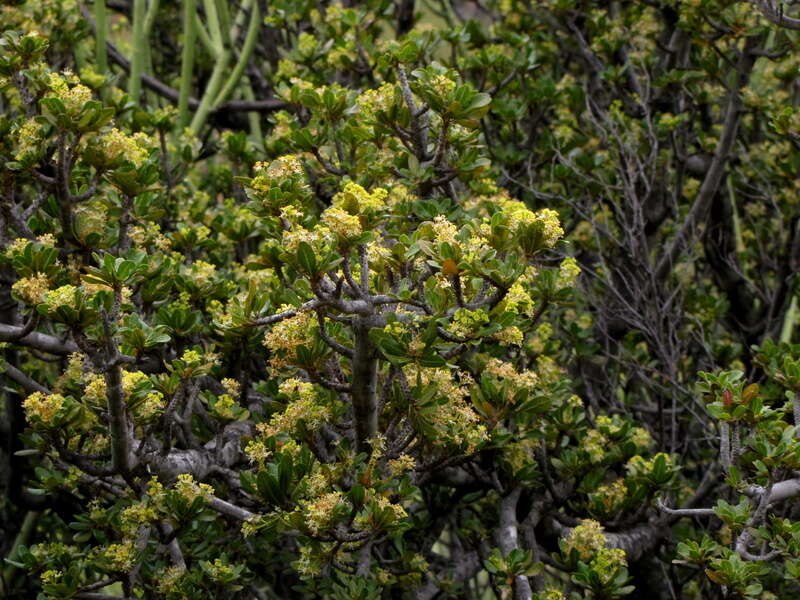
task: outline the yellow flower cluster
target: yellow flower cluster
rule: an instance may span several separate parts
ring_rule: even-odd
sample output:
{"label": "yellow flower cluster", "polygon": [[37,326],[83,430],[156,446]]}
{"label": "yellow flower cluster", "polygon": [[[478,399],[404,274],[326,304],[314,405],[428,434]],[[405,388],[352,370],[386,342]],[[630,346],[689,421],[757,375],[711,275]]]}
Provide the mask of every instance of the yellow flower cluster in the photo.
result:
{"label": "yellow flower cluster", "polygon": [[330,525],[334,516],[334,512],[340,504],[346,502],[341,492],[336,491],[325,494],[315,500],[307,502],[304,507],[306,519],[306,523],[309,529],[313,534],[317,535],[323,530]]}
{"label": "yellow flower cluster", "polygon": [[60,570],[48,569],[41,574],[40,578],[43,584],[48,585],[56,583],[63,575],[63,572]]}
{"label": "yellow flower cluster", "polygon": [[505,310],[519,314],[532,315],[534,310],[534,301],[525,289],[519,279],[510,287],[503,301]]}
{"label": "yellow flower cluster", "polygon": [[520,227],[536,224],[540,225],[545,247],[552,247],[564,234],[557,211],[546,208],[534,213],[522,202],[506,197],[502,197],[497,201],[513,232],[519,231]]}
{"label": "yellow flower cluster", "polygon": [[304,169],[299,155],[293,154],[289,154],[277,158],[269,163],[261,161],[255,164],[254,169],[257,175],[252,182],[253,189],[267,191],[271,186],[269,181],[293,176],[304,175]]}
{"label": "yellow flower cluster", "polygon": [[455,311],[451,322],[447,325],[447,330],[454,335],[463,338],[471,336],[480,328],[484,325],[489,323],[489,316],[484,309],[471,310],[464,308],[460,308]]}
{"label": "yellow flower cluster", "polygon": [[159,223],[148,222],[143,224],[130,227],[129,236],[136,249],[147,250],[154,247],[162,252],[168,253],[172,248],[169,238],[162,234]]}
{"label": "yellow flower cluster", "polygon": [[560,263],[556,285],[556,289],[559,290],[574,287],[581,270],[576,261],[573,257],[567,257]]}
{"label": "yellow flower cluster", "polygon": [[214,488],[208,484],[195,482],[194,477],[190,474],[186,473],[177,475],[177,480],[175,484],[175,491],[190,503],[200,496],[207,499],[214,495]]}
{"label": "yellow flower cluster", "polygon": [[232,396],[238,396],[241,392],[241,388],[240,384],[237,380],[230,378],[225,378],[221,380],[221,385],[225,388],[226,392]]}
{"label": "yellow flower cluster", "polygon": [[212,411],[215,417],[220,419],[231,420],[237,418],[233,411],[236,404],[232,396],[228,394],[222,394],[214,405]]}
{"label": "yellow flower cluster", "polygon": [[255,534],[258,530],[258,523],[261,517],[261,515],[256,514],[244,521],[241,527],[241,532],[243,537],[247,538]]}
{"label": "yellow flower cluster", "polygon": [[551,357],[546,355],[542,355],[537,358],[536,364],[537,363],[536,371],[541,381],[547,383],[553,383],[559,380],[564,374],[564,369]]}
{"label": "yellow flower cluster", "polygon": [[79,74],[81,81],[93,89],[97,89],[102,86],[106,79],[105,75],[97,72],[92,65],[86,65],[80,69]]}
{"label": "yellow flower cluster", "polygon": [[[401,505],[393,503],[386,497],[375,493],[372,489],[367,489],[366,502],[374,501],[379,509],[383,510],[388,508],[393,514],[393,522],[401,521],[407,517],[407,513]],[[357,529],[366,530],[371,529],[372,525],[369,518],[365,518],[365,516],[359,515],[354,521],[354,525]]]}
{"label": "yellow flower cluster", "polygon": [[394,103],[395,85],[390,83],[384,83],[376,89],[366,90],[359,95],[356,100],[356,104],[361,114],[368,118],[372,118],[379,112],[388,112]]}
{"label": "yellow flower cluster", "polygon": [[450,402],[437,406],[431,417],[434,427],[439,435],[436,443],[455,444],[462,447],[467,454],[474,452],[480,444],[487,439],[486,427],[479,422],[478,416],[463,399],[451,399]]}
{"label": "yellow flower cluster", "polygon": [[149,156],[149,146],[147,136],[142,134],[138,134],[131,136],[124,133],[115,128],[113,128],[99,137],[100,147],[109,163],[118,160],[123,160],[132,162],[137,168],[143,164]]}
{"label": "yellow flower cluster", "polygon": [[605,485],[599,486],[595,492],[589,494],[590,501],[599,503],[608,514],[617,509],[625,500],[627,493],[627,489],[623,479],[616,479],[613,483]]}
{"label": "yellow flower cluster", "polygon": [[604,548],[598,550],[592,559],[589,564],[591,568],[599,577],[602,583],[606,585],[612,581],[616,575],[619,569],[627,565],[626,556],[624,550],[616,548]]}
{"label": "yellow flower cluster", "polygon": [[228,564],[218,557],[213,563],[209,561],[203,561],[204,569],[212,580],[224,582],[228,580],[234,573],[232,566]]}
{"label": "yellow flower cluster", "polygon": [[522,346],[524,341],[524,333],[516,326],[510,326],[499,331],[492,336],[495,339],[505,345],[514,346]]}
{"label": "yellow flower cluster", "polygon": [[36,275],[20,279],[12,285],[12,291],[20,298],[24,301],[30,304],[38,304],[44,301],[44,296],[49,290],[49,278],[43,273],[37,273]]}
{"label": "yellow flower cluster", "polygon": [[435,243],[447,243],[453,245],[457,244],[456,236],[458,232],[457,226],[451,222],[444,215],[440,215],[435,217],[432,223]]}
{"label": "yellow flower cluster", "polygon": [[292,230],[283,232],[282,239],[282,246],[288,252],[295,252],[301,242],[305,242],[314,247],[318,247],[323,244],[325,244],[332,240],[333,236],[329,229],[323,225],[317,225],[313,230],[309,230],[301,226],[295,226]]}
{"label": "yellow flower cluster", "polygon": [[536,329],[533,336],[530,337],[527,347],[529,351],[535,354],[542,354],[545,350],[545,343],[553,335],[553,327],[548,323],[541,323]]}
{"label": "yellow flower cluster", "polygon": [[74,305],[75,299],[76,287],[72,285],[65,285],[48,292],[44,296],[44,303],[51,312],[56,310],[61,307],[69,307]]}
{"label": "yellow flower cluster", "polygon": [[440,395],[450,398],[462,400],[469,394],[469,386],[474,382],[467,372],[463,372],[459,373],[461,380],[460,382],[455,380],[453,370],[446,368],[420,367],[414,364],[410,364],[403,367],[403,371],[411,385],[415,385],[418,381],[423,385],[435,384],[438,389]]}
{"label": "yellow flower cluster", "polygon": [[87,382],[83,394],[83,398],[88,401],[98,404],[105,403],[107,395],[106,385],[103,376],[95,373],[92,373],[87,376]]}
{"label": "yellow flower cluster", "polygon": [[124,509],[120,514],[120,519],[123,525],[123,529],[130,533],[136,532],[140,525],[153,522],[159,518],[157,510],[152,506],[142,502],[137,502]]}
{"label": "yellow flower cluster", "polygon": [[42,128],[40,123],[33,119],[27,119],[17,130],[17,151],[14,158],[19,161],[34,157],[41,152],[43,138],[41,134]]}
{"label": "yellow flower cluster", "polygon": [[75,208],[74,213],[74,223],[75,233],[78,239],[85,241],[92,234],[103,236],[109,223],[107,210],[102,201],[96,199],[82,203]]}
{"label": "yellow flower cluster", "polygon": [[198,287],[201,288],[206,286],[211,283],[216,274],[216,268],[213,264],[199,260],[193,263],[190,267],[184,270],[185,275]]}
{"label": "yellow flower cluster", "polygon": [[257,425],[258,430],[265,436],[271,436],[283,432],[293,435],[297,433],[298,428],[302,422],[308,430],[315,430],[331,419],[331,412],[329,408],[317,402],[316,390],[312,384],[295,379],[289,379],[282,382],[278,388],[281,393],[289,395],[291,399],[282,413],[272,414],[269,424],[263,423]]}
{"label": "yellow flower cluster", "polygon": [[539,382],[539,378],[533,371],[527,370],[521,372],[517,371],[513,364],[496,358],[492,358],[487,363],[485,367],[485,372],[494,375],[500,379],[511,382],[517,388],[534,388]]}
{"label": "yellow flower cluster", "polygon": [[40,423],[44,425],[51,425],[61,409],[66,399],[61,394],[45,394],[41,392],[34,392],[27,397],[23,403],[23,407],[25,411],[28,422],[32,424],[36,423]]}
{"label": "yellow flower cluster", "polygon": [[606,415],[600,415],[596,418],[595,422],[598,428],[612,435],[618,433],[622,428],[623,422],[618,415],[614,415],[614,417],[610,417]]}
{"label": "yellow flower cluster", "polygon": [[587,453],[591,463],[598,463],[602,461],[605,456],[609,441],[600,431],[593,429],[588,431],[582,440],[580,445],[581,449]]}
{"label": "yellow flower cluster", "polygon": [[408,454],[403,453],[395,459],[392,459],[387,462],[387,467],[391,476],[396,477],[400,476],[406,472],[413,471],[416,467],[416,459]]}
{"label": "yellow flower cluster", "polygon": [[437,433],[437,437],[429,441],[437,445],[454,445],[459,446],[471,452],[488,437],[485,426],[479,422],[479,418],[466,401],[470,387],[474,382],[467,372],[459,372],[460,382],[455,380],[453,371],[446,368],[428,368],[410,364],[403,367],[404,373],[412,386],[418,383],[425,385],[433,384],[437,386],[439,395],[448,398],[448,403],[436,406],[428,416]]}
{"label": "yellow flower cluster", "polygon": [[[300,346],[308,343],[314,324],[311,314],[307,312],[301,312],[292,317],[276,323],[269,332],[265,335],[264,344],[271,352],[270,364],[274,368],[281,368],[289,365],[296,359],[296,349]],[[279,309],[283,311],[294,308],[285,304]]]}
{"label": "yellow flower cluster", "polygon": [[626,465],[626,470],[629,476],[645,476],[652,472],[655,466],[655,462],[658,457],[664,457],[667,467],[671,467],[672,463],[671,457],[665,453],[659,453],[648,460],[644,459],[641,455],[636,455],[630,458]]}
{"label": "yellow flower cluster", "polygon": [[456,88],[456,82],[442,74],[440,74],[433,77],[429,82],[431,86],[438,96],[445,98]]}
{"label": "yellow flower cluster", "polygon": [[166,597],[175,590],[186,573],[185,567],[178,565],[173,565],[161,571],[157,579],[158,583],[157,588],[158,593]]}
{"label": "yellow flower cluster", "polygon": [[135,561],[135,548],[133,542],[129,542],[122,544],[112,544],[103,550],[102,556],[110,565],[113,570],[121,572],[127,572],[132,568]]}
{"label": "yellow flower cluster", "polygon": [[298,37],[297,44],[297,48],[301,54],[308,56],[312,54],[317,47],[317,42],[315,36],[307,32],[303,32]]}
{"label": "yellow flower cluster", "polygon": [[[73,74],[66,72],[65,76],[57,73],[51,73],[48,83],[48,86],[55,97],[59,99],[63,104],[67,112],[72,116],[77,116],[86,102],[92,99],[92,93],[90,89],[84,85],[80,83],[78,78]],[[73,84],[71,88],[69,84]]]}
{"label": "yellow flower cluster", "polygon": [[384,326],[383,331],[389,334],[393,335],[400,336],[409,331],[406,325],[398,321],[393,321]]}
{"label": "yellow flower cluster", "polygon": [[637,447],[645,449],[650,447],[653,441],[652,437],[648,430],[641,427],[636,427],[631,430],[630,439]]}
{"label": "yellow flower cluster", "polygon": [[361,224],[358,216],[350,214],[339,207],[333,206],[324,211],[321,216],[322,222],[335,234],[341,238],[347,240],[355,238],[362,234]]}
{"label": "yellow flower cluster", "polygon": [[150,419],[161,414],[165,407],[164,396],[160,391],[155,391],[147,394],[141,403],[137,407],[137,416],[143,419]]}
{"label": "yellow flower cluster", "polygon": [[573,528],[568,534],[564,540],[563,547],[563,553],[568,556],[572,550],[576,551],[581,561],[588,562],[598,551],[606,546],[606,539],[602,525],[597,521],[589,519],[581,520],[581,524]]}
{"label": "yellow flower cluster", "polygon": [[130,396],[139,384],[148,381],[148,376],[144,373],[140,371],[122,371],[122,381],[123,393],[126,400],[130,398]]}
{"label": "yellow flower cluster", "polygon": [[514,472],[518,472],[531,464],[535,461],[535,457],[534,452],[539,445],[539,441],[527,438],[515,442],[511,442],[504,447],[502,453],[504,458],[511,467]]}
{"label": "yellow flower cluster", "polygon": [[385,208],[388,195],[387,189],[381,188],[375,188],[371,193],[361,186],[353,182],[347,182],[342,190],[333,196],[332,203],[334,207],[341,208],[351,214],[361,214],[375,212],[379,211]]}
{"label": "yellow flower cluster", "polygon": [[12,259],[22,253],[30,242],[28,239],[22,238],[16,238],[6,246],[4,253],[7,258]]}

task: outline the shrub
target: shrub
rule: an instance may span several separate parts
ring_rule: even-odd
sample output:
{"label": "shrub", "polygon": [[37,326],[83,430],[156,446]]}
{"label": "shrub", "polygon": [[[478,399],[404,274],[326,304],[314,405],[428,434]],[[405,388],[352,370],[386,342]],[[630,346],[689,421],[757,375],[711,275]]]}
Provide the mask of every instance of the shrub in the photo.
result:
{"label": "shrub", "polygon": [[661,597],[784,597],[796,593],[800,534],[795,505],[800,467],[800,346],[793,345],[796,306],[792,284],[797,261],[795,59],[789,52],[799,22],[771,3],[429,2],[374,0],[346,5],[299,1],[77,3],[51,0],[2,6],[0,191],[0,340],[8,443],[3,456],[4,591],[11,598],[132,598],[616,598],[645,590]]}

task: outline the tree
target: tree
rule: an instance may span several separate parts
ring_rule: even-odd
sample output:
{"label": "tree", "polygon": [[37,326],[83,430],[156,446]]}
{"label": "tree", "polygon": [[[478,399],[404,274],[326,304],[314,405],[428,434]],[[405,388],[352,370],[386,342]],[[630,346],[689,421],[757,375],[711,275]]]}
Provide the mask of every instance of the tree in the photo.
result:
{"label": "tree", "polygon": [[795,594],[800,551],[799,480],[800,348],[794,341],[798,221],[793,212],[797,157],[795,17],[772,2],[395,2],[333,3],[189,0],[179,3],[46,0],[3,6],[0,231],[3,250],[0,314],[4,408],[2,588],[8,597],[81,598],[616,598],[645,590],[663,598],[763,598]]}

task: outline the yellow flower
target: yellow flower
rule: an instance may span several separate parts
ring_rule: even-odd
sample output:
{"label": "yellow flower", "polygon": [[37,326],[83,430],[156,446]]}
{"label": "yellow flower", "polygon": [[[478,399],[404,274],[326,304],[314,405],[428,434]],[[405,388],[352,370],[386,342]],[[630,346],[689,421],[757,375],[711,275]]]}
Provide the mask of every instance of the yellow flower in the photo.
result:
{"label": "yellow flower", "polygon": [[316,430],[331,419],[332,413],[330,408],[318,402],[316,390],[312,384],[295,379],[287,379],[280,384],[279,391],[291,398],[285,409],[282,413],[276,413],[272,415],[268,424],[262,423],[256,426],[263,436],[271,436],[283,432],[293,435],[297,434],[302,424],[307,430]]}
{"label": "yellow flower", "polygon": [[388,112],[391,108],[394,102],[395,85],[390,83],[383,83],[378,89],[364,90],[356,99],[356,104],[360,112],[365,118],[374,118],[376,113],[380,111],[384,112]]}
{"label": "yellow flower", "polygon": [[622,479],[618,479],[610,484],[599,486],[595,492],[589,494],[590,501],[598,502],[608,514],[617,509],[625,500],[627,493],[627,489]]}
{"label": "yellow flower", "polygon": [[40,423],[46,425],[51,425],[65,402],[65,398],[59,394],[45,394],[41,392],[34,392],[27,397],[23,404],[27,419],[29,423]]}
{"label": "yellow flower", "polygon": [[210,485],[202,483],[196,483],[192,475],[187,473],[179,474],[175,485],[175,489],[187,502],[192,503],[197,497],[202,497],[207,499],[214,495],[214,490]]}
{"label": "yellow flower", "polygon": [[56,583],[63,575],[63,571],[50,569],[43,572],[40,577],[43,584],[47,584],[45,585]]}
{"label": "yellow flower", "polygon": [[581,447],[589,456],[590,463],[598,463],[602,461],[605,456],[609,441],[600,431],[593,429],[588,431],[581,441]]}
{"label": "yellow flower", "polygon": [[99,137],[100,147],[106,156],[107,162],[113,162],[117,160],[123,160],[132,162],[137,167],[141,166],[149,156],[149,149],[142,142],[142,138],[128,135],[113,127],[111,130]]}
{"label": "yellow flower", "polygon": [[334,512],[339,505],[346,502],[341,492],[336,491],[328,493],[312,501],[308,502],[305,506],[306,523],[310,531],[314,534],[318,534],[324,529],[330,525],[334,516]]}
{"label": "yellow flower", "polygon": [[[276,323],[269,332],[265,335],[264,344],[271,352],[270,364],[275,368],[280,368],[294,362],[297,348],[302,345],[307,344],[314,324],[311,314],[307,312],[301,312],[292,317]],[[295,307],[285,305],[280,308],[281,312]]]}
{"label": "yellow flower", "polygon": [[232,396],[238,396],[240,393],[240,384],[237,380],[229,378],[224,378],[221,382],[222,386],[225,388],[226,392]]}
{"label": "yellow flower", "polygon": [[[51,91],[63,104],[67,112],[72,116],[77,116],[86,102],[92,99],[92,92],[88,87],[82,84],[78,83],[70,87],[66,78],[60,74],[56,73],[51,73],[48,83]],[[70,73],[65,73],[69,79],[74,81],[75,76]]]}
{"label": "yellow flower", "polygon": [[26,277],[19,280],[12,285],[12,291],[27,303],[32,304],[38,304],[43,302],[45,295],[49,290],[49,278],[43,273],[39,273],[30,277]]}
{"label": "yellow flower", "polygon": [[97,404],[105,403],[107,395],[107,391],[105,381],[102,375],[91,373],[93,374],[88,375],[88,382],[84,389],[83,397],[84,399]]}
{"label": "yellow flower", "polygon": [[20,161],[37,156],[42,151],[43,143],[43,138],[41,134],[42,127],[35,119],[29,119],[22,124],[17,131],[17,151],[14,157],[16,161]]}
{"label": "yellow flower", "polygon": [[128,400],[135,389],[140,383],[148,381],[148,376],[144,373],[140,371],[122,371],[122,381],[123,393],[126,400]]}
{"label": "yellow flower", "polygon": [[454,335],[460,337],[468,337],[474,334],[480,327],[489,322],[489,316],[484,309],[470,310],[464,308],[460,308],[455,311],[452,321],[447,325],[447,330]]}
{"label": "yellow flower", "polygon": [[358,216],[350,214],[340,208],[334,206],[328,209],[321,215],[321,219],[333,233],[346,240],[356,238],[362,234],[362,229]]}
{"label": "yellow flower", "polygon": [[556,287],[559,290],[574,287],[581,270],[576,261],[573,257],[567,257],[560,263]]}
{"label": "yellow flower", "polygon": [[209,561],[202,561],[206,571],[212,580],[224,582],[234,574],[233,568],[218,557],[213,563]]}
{"label": "yellow flower", "polygon": [[580,521],[582,523],[571,530],[564,540],[563,547],[564,554],[568,556],[572,550],[577,550],[579,560],[587,562],[595,553],[606,545],[606,539],[603,528],[599,522],[589,519]]}
{"label": "yellow flower", "polygon": [[51,312],[56,310],[61,307],[69,307],[74,305],[75,299],[76,287],[72,285],[65,285],[48,292],[44,296],[44,302]]}
{"label": "yellow flower", "polygon": [[133,542],[129,542],[124,544],[113,544],[104,549],[102,554],[103,558],[109,562],[112,568],[116,571],[125,572],[130,571],[135,561],[135,548]]}
{"label": "yellow flower", "polygon": [[379,211],[385,208],[388,195],[387,190],[380,188],[376,188],[370,193],[361,186],[352,182],[348,182],[342,191],[333,196],[332,203],[333,207],[340,208],[351,214],[360,214]]}
{"label": "yellow flower", "polygon": [[432,223],[436,243],[447,243],[451,245],[457,245],[456,236],[458,232],[458,228],[443,215],[436,216]]}

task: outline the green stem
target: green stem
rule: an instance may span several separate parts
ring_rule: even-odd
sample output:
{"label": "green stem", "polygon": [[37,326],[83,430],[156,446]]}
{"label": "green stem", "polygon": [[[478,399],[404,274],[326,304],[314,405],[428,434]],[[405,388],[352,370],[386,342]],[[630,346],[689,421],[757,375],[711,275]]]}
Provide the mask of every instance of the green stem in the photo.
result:
{"label": "green stem", "polygon": [[745,248],[742,236],[740,220],[736,203],[732,179],[729,174],[727,178],[727,185],[732,216],[736,249],[737,254],[745,251]]}
{"label": "green stem", "polygon": [[218,105],[225,101],[239,81],[254,50],[259,28],[259,10],[257,5],[253,5],[249,24],[244,43],[236,65],[227,81],[217,96],[214,104]]}
{"label": "green stem", "polygon": [[84,67],[88,64],[87,56],[89,52],[85,46],[81,43],[74,44],[74,53],[75,63],[78,73]]}
{"label": "green stem", "polygon": [[793,296],[791,300],[790,305],[785,315],[780,336],[779,343],[790,343],[792,338],[793,333],[797,318],[797,297]]}
{"label": "green stem", "polygon": [[[219,18],[219,23],[222,43],[225,45],[230,45],[232,41],[231,31],[231,20],[227,2],[224,0],[216,0],[217,14]],[[250,2],[244,2],[245,6]]]}
{"label": "green stem", "polygon": [[[260,117],[258,113],[251,111],[248,115],[251,137],[259,150],[263,153],[265,151],[263,130],[262,132]],[[243,84],[242,88],[244,98],[249,101],[255,101],[255,97],[249,77],[246,74],[243,79]]]}
{"label": "green stem", "polygon": [[156,15],[159,8],[160,0],[150,0],[150,3],[147,9],[146,15],[144,21],[144,30],[145,36],[149,36],[152,30]]}
{"label": "green stem", "polygon": [[204,5],[207,19],[209,26],[209,31],[211,39],[216,50],[216,55],[221,55],[223,50],[222,36],[220,22],[217,10],[217,6],[214,0],[204,0]]}
{"label": "green stem", "polygon": [[196,0],[184,0],[184,13],[183,18],[184,34],[182,55],[180,87],[179,86],[178,122],[181,128],[185,127],[189,122],[188,102],[191,90],[195,53],[195,43],[196,33],[198,29],[196,26]]}
{"label": "green stem", "polygon": [[146,11],[146,0],[134,0],[133,7],[133,28],[132,51],[131,69],[129,78],[128,93],[135,104],[139,104],[141,88],[141,76],[143,69],[145,58],[146,33],[145,29]]}
{"label": "green stem", "polygon": [[[19,546],[27,545],[35,528],[40,513],[36,511],[28,511],[25,516],[21,527],[15,539],[12,547],[8,555],[8,560],[16,560]],[[8,584],[10,589],[11,579],[17,567],[11,563],[6,563],[2,573],[2,580]]]}
{"label": "green stem", "polygon": [[98,73],[105,74],[108,69],[108,65],[106,44],[107,40],[107,14],[105,0],[95,0],[94,7],[94,15],[96,26],[95,42],[96,66]]}
{"label": "green stem", "polygon": [[193,18],[196,33],[200,41],[211,56],[217,56],[218,50],[205,27],[203,25],[196,11]]}
{"label": "green stem", "polygon": [[195,113],[190,126],[192,133],[197,135],[204,124],[213,107],[212,103],[219,91],[222,85],[224,74],[229,64],[232,52],[228,49],[224,49],[218,58],[206,88],[205,92]]}
{"label": "green stem", "polygon": [[[192,120],[190,127],[193,134],[197,135],[205,123],[209,114],[216,106],[216,100],[222,91],[229,93],[233,86],[228,86],[227,81],[236,77],[235,68],[228,80],[224,80],[225,72],[228,68],[232,55],[232,47],[220,46],[220,52],[202,98]],[[246,14],[252,4],[252,0],[245,0],[234,21],[232,31],[228,32],[228,39],[236,39]],[[212,36],[220,35],[220,23],[216,11],[214,0],[205,0],[205,6],[211,27]],[[252,19],[251,24],[256,30],[253,35],[257,34],[257,19]],[[253,15],[257,14],[257,10],[253,10]],[[251,33],[248,29],[248,38]],[[212,6],[214,12],[211,14]],[[252,20],[256,21],[254,26]],[[245,70],[243,65],[241,71]],[[255,43],[254,38],[251,43]]]}

